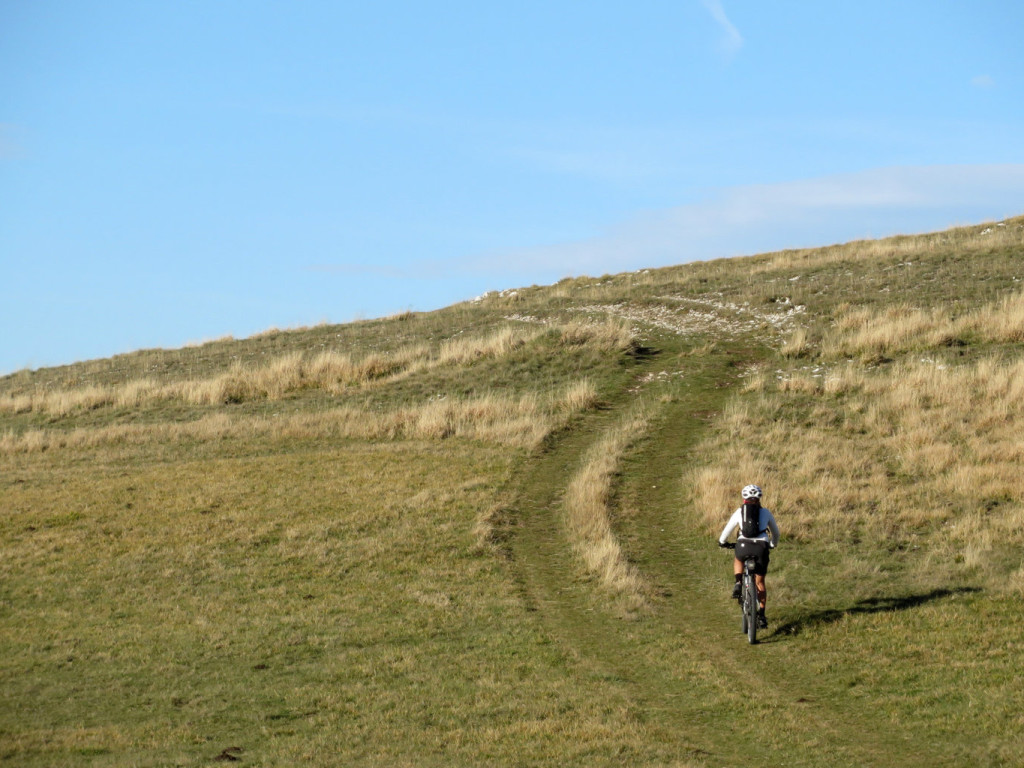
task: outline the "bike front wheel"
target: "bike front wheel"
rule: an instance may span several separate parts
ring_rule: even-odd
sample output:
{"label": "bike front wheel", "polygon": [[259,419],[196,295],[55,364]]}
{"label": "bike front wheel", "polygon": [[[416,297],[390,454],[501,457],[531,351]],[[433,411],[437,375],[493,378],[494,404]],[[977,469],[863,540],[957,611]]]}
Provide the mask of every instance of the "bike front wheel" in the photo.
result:
{"label": "bike front wheel", "polygon": [[747,635],[749,644],[756,644],[757,620],[757,610],[758,606],[756,586],[753,578],[749,577],[745,580],[744,609],[744,631]]}

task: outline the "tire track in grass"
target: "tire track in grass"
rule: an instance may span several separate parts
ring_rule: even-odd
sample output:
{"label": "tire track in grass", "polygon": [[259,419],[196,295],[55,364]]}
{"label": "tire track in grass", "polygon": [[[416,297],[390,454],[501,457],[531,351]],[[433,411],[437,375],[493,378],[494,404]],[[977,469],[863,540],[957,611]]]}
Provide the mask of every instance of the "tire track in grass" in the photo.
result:
{"label": "tire track in grass", "polygon": [[710,765],[738,765],[754,756],[765,765],[891,765],[896,756],[902,765],[942,764],[930,748],[886,731],[878,713],[849,711],[828,701],[828,687],[810,680],[806,670],[791,674],[802,662],[795,647],[779,642],[750,647],[741,639],[734,607],[727,599],[729,564],[691,516],[682,511],[684,468],[706,426],[700,414],[721,409],[738,379],[727,352],[692,360],[682,382],[666,383],[673,393],[652,417],[653,429],[620,468],[624,481],[612,502],[633,512],[621,515],[620,537],[635,566],[654,584],[655,615],[636,621],[623,621],[591,581],[579,577],[579,566],[560,517],[564,494],[582,458],[617,421],[623,405],[591,416],[582,426],[563,435],[529,465],[520,480],[511,545],[516,573],[526,599],[581,674],[619,683],[650,726],[650,736],[675,749],[680,759]]}

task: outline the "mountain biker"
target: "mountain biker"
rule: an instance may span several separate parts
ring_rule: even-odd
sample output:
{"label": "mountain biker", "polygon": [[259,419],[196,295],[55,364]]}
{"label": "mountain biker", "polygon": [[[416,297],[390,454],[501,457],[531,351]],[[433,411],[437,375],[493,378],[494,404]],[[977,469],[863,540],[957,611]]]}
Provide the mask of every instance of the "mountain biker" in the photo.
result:
{"label": "mountain biker", "polygon": [[[725,547],[728,536],[738,529],[734,563],[735,584],[732,595],[736,599],[740,598],[743,564],[745,559],[753,555],[756,559],[755,574],[755,582],[758,595],[758,628],[767,628],[765,613],[767,593],[765,579],[769,563],[769,550],[774,549],[779,540],[779,530],[775,519],[770,510],[759,505],[764,492],[759,486],[752,484],[744,487],[741,492],[743,505],[734,512],[719,536],[719,546]],[[751,519],[757,518],[756,532],[747,532],[753,535],[745,535],[741,526],[745,506],[751,514]]]}

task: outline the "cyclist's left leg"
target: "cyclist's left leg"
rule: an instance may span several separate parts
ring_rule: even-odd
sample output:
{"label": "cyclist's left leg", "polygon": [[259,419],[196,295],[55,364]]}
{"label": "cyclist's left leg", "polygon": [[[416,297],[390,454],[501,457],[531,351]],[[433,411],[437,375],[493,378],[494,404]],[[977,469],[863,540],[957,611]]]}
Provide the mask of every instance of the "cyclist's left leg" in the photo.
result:
{"label": "cyclist's left leg", "polygon": [[757,571],[755,575],[755,584],[758,595],[759,611],[763,616],[765,611],[767,595],[766,584],[766,575],[770,561],[768,545],[762,542],[758,563]]}
{"label": "cyclist's left leg", "polygon": [[768,625],[765,613],[767,592],[766,593],[765,575],[759,574],[755,574],[755,585],[757,590],[759,607],[757,620],[759,628],[766,629]]}

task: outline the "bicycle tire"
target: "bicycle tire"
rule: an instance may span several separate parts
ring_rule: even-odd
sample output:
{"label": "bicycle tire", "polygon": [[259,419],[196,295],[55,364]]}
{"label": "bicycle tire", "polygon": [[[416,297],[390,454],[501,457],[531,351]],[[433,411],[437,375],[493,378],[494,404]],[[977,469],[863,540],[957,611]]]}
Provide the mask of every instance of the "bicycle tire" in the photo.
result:
{"label": "bicycle tire", "polygon": [[745,583],[746,593],[744,597],[744,618],[745,630],[750,644],[756,644],[757,622],[757,611],[758,605],[756,587],[753,577],[748,573],[745,579]]}

